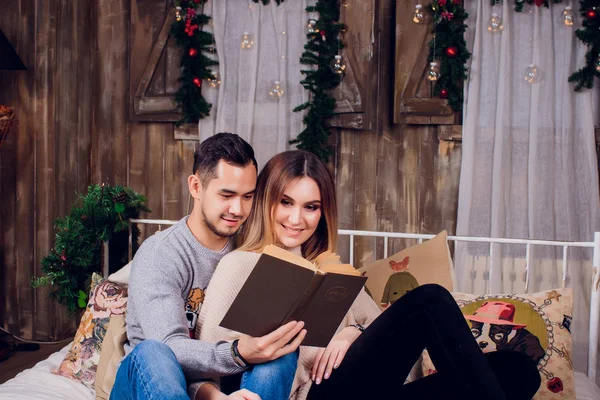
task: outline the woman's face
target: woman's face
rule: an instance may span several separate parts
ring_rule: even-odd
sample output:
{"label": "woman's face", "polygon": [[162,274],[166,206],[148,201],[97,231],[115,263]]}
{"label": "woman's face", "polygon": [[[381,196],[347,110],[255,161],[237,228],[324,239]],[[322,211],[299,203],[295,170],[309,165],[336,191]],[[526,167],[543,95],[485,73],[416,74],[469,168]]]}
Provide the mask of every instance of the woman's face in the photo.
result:
{"label": "woman's face", "polygon": [[316,182],[312,178],[304,177],[290,183],[285,189],[282,197],[279,202],[275,207],[274,214],[274,228],[278,243],[288,248],[293,248],[301,245],[309,239],[315,231],[322,216],[320,191]]}

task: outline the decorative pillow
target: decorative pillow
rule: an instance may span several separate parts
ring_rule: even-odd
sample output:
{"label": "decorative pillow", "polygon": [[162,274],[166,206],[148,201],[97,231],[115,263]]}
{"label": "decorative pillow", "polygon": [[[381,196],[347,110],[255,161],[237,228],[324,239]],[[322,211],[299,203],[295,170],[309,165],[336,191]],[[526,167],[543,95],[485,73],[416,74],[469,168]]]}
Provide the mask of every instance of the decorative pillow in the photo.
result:
{"label": "decorative pillow", "polygon": [[110,320],[106,334],[103,343],[97,370],[95,382],[96,400],[108,400],[115,380],[117,371],[121,361],[125,355],[124,346],[127,339],[126,328],[126,322],[125,315],[112,315]]}
{"label": "decorative pillow", "polygon": [[[504,350],[521,351],[528,355],[537,363],[542,382],[539,390],[534,397],[535,400],[546,399],[576,399],[575,392],[573,365],[571,358],[572,344],[570,329],[572,319],[573,303],[572,289],[557,289],[533,294],[487,295],[482,296],[460,293],[452,293],[467,320],[478,343],[484,353]],[[422,370],[425,376],[435,372],[435,369],[428,354],[424,354]]]}
{"label": "decorative pillow", "polygon": [[365,288],[372,297],[383,309],[392,304],[406,292],[421,284],[436,283],[451,291],[453,290],[453,266],[447,242],[447,232],[443,231],[432,239],[403,250],[385,259],[376,261],[358,270],[364,275],[368,277]]}
{"label": "decorative pillow", "polygon": [[73,344],[58,369],[51,372],[81,382],[90,389],[94,389],[94,384],[97,366],[99,362],[101,349],[111,315],[121,315],[125,313],[127,301],[127,291],[126,287],[104,279],[100,275],[93,273],[88,304],[74,338]]}

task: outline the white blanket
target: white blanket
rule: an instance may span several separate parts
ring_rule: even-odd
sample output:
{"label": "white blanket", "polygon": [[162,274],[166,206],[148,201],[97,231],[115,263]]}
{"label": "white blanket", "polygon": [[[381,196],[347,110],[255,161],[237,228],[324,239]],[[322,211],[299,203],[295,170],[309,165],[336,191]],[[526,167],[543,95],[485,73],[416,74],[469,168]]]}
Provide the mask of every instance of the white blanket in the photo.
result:
{"label": "white blanket", "polygon": [[[87,388],[81,383],[50,373],[51,370],[57,368],[71,345],[70,343],[60,351],[53,354],[47,359],[40,362],[33,367],[20,373],[15,377],[0,386],[0,399],[29,400],[54,400],[58,399],[71,400],[95,400],[95,392]],[[575,372],[575,377],[577,400],[600,400],[600,388],[587,378],[583,373]]]}

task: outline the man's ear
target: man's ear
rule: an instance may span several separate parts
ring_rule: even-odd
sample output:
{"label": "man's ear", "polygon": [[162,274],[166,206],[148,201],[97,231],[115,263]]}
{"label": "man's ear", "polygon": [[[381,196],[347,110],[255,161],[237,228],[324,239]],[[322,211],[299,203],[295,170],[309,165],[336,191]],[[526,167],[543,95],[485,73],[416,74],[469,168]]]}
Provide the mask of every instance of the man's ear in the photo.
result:
{"label": "man's ear", "polygon": [[201,180],[199,176],[195,174],[193,174],[188,177],[188,188],[191,195],[195,200],[199,200],[200,196],[200,193],[203,189]]}

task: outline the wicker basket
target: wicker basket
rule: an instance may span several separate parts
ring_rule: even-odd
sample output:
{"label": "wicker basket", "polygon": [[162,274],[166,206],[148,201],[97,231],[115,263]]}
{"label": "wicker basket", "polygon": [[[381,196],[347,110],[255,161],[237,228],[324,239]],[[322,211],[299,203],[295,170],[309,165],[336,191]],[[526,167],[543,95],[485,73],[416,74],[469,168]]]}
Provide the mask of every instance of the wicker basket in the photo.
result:
{"label": "wicker basket", "polygon": [[0,105],[0,150],[7,136],[11,126],[14,120],[15,116],[14,112],[10,108]]}

